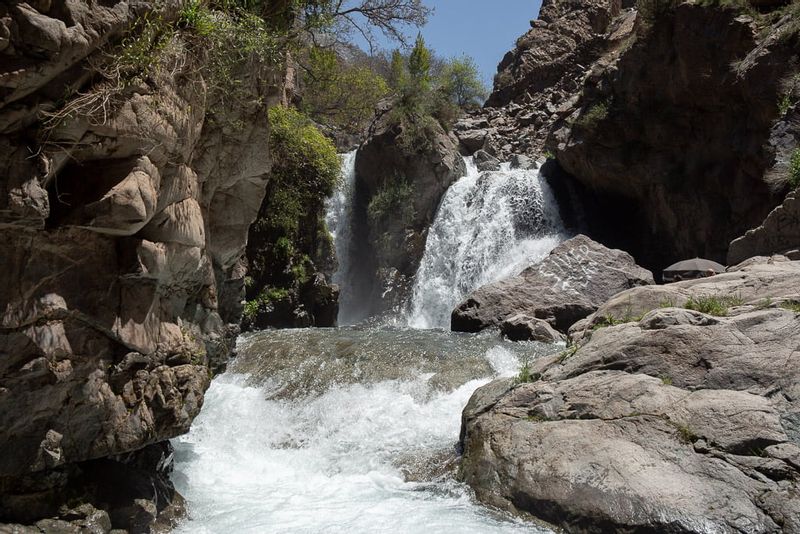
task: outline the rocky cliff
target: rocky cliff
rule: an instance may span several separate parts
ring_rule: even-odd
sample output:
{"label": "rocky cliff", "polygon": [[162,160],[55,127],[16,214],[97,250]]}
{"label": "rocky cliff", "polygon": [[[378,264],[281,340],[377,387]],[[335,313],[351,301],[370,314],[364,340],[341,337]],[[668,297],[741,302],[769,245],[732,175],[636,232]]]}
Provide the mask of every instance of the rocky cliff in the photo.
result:
{"label": "rocky cliff", "polygon": [[180,2],[46,0],[25,3],[11,0],[0,7],[0,317],[0,521],[29,524],[49,517],[32,530],[49,532],[65,519],[79,525],[92,520],[103,533],[113,526],[143,533],[174,497],[166,474],[172,458],[164,441],[186,431],[201,407],[212,370],[223,367],[239,324],[244,271],[240,266],[249,227],[259,208],[270,164],[266,107],[278,99],[279,71],[251,56],[231,66],[240,80],[236,96],[215,89],[204,67],[211,51],[196,46],[179,17]]}
{"label": "rocky cliff", "polygon": [[378,314],[401,304],[410,288],[410,280],[415,275],[424,251],[428,228],[432,222],[441,199],[451,184],[466,173],[465,164],[457,149],[457,141],[435,121],[412,146],[406,139],[408,134],[389,110],[383,109],[371,128],[367,141],[359,148],[356,159],[355,208],[355,226],[356,232],[353,255],[358,265],[358,275],[353,278],[362,285],[350,289],[357,295],[355,301],[369,303],[371,308],[365,316]]}
{"label": "rocky cliff", "polygon": [[551,156],[548,172],[562,199],[576,207],[584,219],[572,222],[600,242],[630,251],[638,262],[656,272],[676,260],[697,255],[724,261],[730,241],[760,224],[790,189],[790,162],[800,140],[798,31],[800,14],[796,3],[778,2],[750,6],[747,2],[674,2],[595,0],[575,1],[545,0],[539,18],[501,63],[487,108],[455,126],[464,150],[471,151],[481,147],[502,160],[517,152]]}

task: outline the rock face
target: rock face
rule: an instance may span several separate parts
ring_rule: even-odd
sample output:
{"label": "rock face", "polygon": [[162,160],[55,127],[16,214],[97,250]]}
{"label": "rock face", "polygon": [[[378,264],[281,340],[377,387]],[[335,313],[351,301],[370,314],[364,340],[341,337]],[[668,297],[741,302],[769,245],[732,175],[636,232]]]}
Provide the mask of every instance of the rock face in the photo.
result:
{"label": "rock face", "polygon": [[[45,2],[7,2],[0,6],[0,35],[5,35],[0,54],[0,333],[0,520],[27,522],[46,517],[59,517],[67,500],[85,498],[97,505],[126,491],[126,478],[89,480],[85,472],[102,459],[121,474],[145,452],[132,453],[185,432],[201,408],[211,371],[225,364],[239,320],[243,271],[240,265],[249,226],[258,211],[270,162],[265,105],[277,100],[262,81],[274,77],[257,63],[243,67],[242,90],[262,104],[217,101],[182,55],[186,49],[178,31],[144,77],[132,77],[125,90],[109,89],[108,80],[94,70],[137,20],[173,20],[180,2],[156,3],[138,1],[90,2],[56,0]],[[155,515],[167,505],[151,495],[136,494],[145,514]],[[112,515],[111,524],[137,532],[146,528]]]}
{"label": "rock face", "polygon": [[[557,172],[548,175],[560,200],[573,205],[587,217],[577,229],[607,245],[628,250],[640,264],[655,272],[678,260],[701,255],[724,263],[729,243],[760,223],[786,195],[789,161],[800,140],[798,65],[798,37],[795,6],[754,19],[740,8],[678,1],[661,16],[637,13],[633,2],[548,0],[544,2],[539,18],[499,65],[494,91],[485,108],[455,126],[464,153],[482,149],[502,160],[514,153],[554,156]],[[777,4],[764,3],[760,10],[781,9]]]}
{"label": "rock face", "polygon": [[[574,532],[800,532],[800,407],[797,388],[800,383],[800,323],[796,312],[782,307],[780,297],[770,302],[731,309],[726,318],[678,308],[655,308],[638,321],[596,329],[575,348],[535,362],[530,371],[536,382],[517,384],[510,380],[493,382],[477,391],[464,411],[462,431],[462,475],[483,501],[503,508],[526,512]],[[752,301],[770,296],[797,298],[800,276],[800,263],[781,261],[765,267],[754,265],[739,272],[743,287],[752,288]],[[793,287],[780,280],[775,286],[763,273],[779,265],[783,280],[793,277]],[[637,307],[646,288],[637,288],[614,297],[630,299]],[[699,285],[680,287],[698,299],[705,291]]]}
{"label": "rock face", "polygon": [[546,321],[554,328],[565,333],[572,324],[594,312],[602,303],[615,294],[635,286],[653,284],[653,278],[650,272],[636,265],[632,258],[626,252],[605,248],[582,234],[560,244],[543,261],[528,268],[519,275],[480,288],[473,293],[452,312],[451,327],[454,331],[474,332],[498,325],[518,314]]}
{"label": "rock face", "polygon": [[777,207],[771,212],[760,226],[749,231],[743,236],[734,240],[730,245],[727,259],[729,265],[734,265],[754,256],[770,255],[775,253],[792,254],[798,256],[792,259],[800,259],[800,200],[796,191],[789,194],[781,205]]}
{"label": "rock face", "polygon": [[369,138],[358,150],[356,161],[355,207],[355,228],[363,233],[355,236],[355,256],[362,270],[360,275],[353,278],[364,280],[364,286],[352,288],[358,302],[373,302],[372,310],[364,310],[365,316],[374,315],[401,303],[408,289],[409,280],[416,272],[423,254],[428,228],[432,222],[441,199],[451,184],[466,173],[466,167],[457,147],[457,141],[436,124],[421,147],[410,148],[401,140],[403,132],[387,111],[376,121],[371,130]]}

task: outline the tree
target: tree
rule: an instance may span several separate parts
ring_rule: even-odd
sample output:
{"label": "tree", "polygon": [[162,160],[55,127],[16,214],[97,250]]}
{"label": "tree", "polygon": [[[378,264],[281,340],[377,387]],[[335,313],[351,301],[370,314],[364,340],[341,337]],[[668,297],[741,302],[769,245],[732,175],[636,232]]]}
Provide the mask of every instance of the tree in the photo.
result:
{"label": "tree", "polygon": [[376,43],[375,29],[392,40],[405,44],[407,43],[404,31],[409,26],[423,26],[426,22],[431,10],[423,4],[421,0],[301,0],[299,3],[300,17],[304,22],[304,28],[312,33],[321,30],[345,37],[351,37],[354,33],[363,37],[372,52]]}
{"label": "tree", "polygon": [[454,104],[463,109],[475,106],[479,106],[486,97],[487,91],[481,80],[477,67],[473,59],[467,56],[463,56],[449,61],[445,67],[442,75],[441,88],[446,97]]}
{"label": "tree", "polygon": [[331,50],[322,48],[311,48],[305,61],[308,78],[302,93],[302,109],[316,120],[334,126],[351,133],[358,133],[372,116],[378,103],[389,91],[386,81],[370,67],[353,61],[345,61]]}

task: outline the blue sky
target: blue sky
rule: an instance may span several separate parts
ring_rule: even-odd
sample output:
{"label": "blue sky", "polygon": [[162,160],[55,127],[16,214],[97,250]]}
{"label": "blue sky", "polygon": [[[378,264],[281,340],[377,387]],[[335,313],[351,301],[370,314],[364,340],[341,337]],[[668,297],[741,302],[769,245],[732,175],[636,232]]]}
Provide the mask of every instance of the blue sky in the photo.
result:
{"label": "blue sky", "polygon": [[484,78],[485,83],[490,87],[497,65],[507,51],[511,50],[517,38],[530,29],[529,21],[537,17],[542,0],[425,0],[426,4],[435,10],[427,26],[422,29],[422,33],[428,45],[439,55],[445,57],[458,56],[466,54],[474,58]]}

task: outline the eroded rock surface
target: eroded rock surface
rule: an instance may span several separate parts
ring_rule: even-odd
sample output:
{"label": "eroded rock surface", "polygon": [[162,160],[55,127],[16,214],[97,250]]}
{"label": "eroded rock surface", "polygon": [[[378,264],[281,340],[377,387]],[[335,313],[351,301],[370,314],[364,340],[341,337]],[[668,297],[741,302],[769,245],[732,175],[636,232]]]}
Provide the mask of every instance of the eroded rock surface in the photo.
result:
{"label": "eroded rock surface", "polygon": [[751,257],[775,254],[787,254],[795,257],[791,259],[800,259],[800,198],[795,190],[787,196],[783,203],[772,211],[760,226],[747,231],[744,235],[731,242],[728,252],[728,264],[735,265]]}
{"label": "eroded rock surface", "polygon": [[594,312],[600,305],[613,295],[635,286],[653,284],[653,278],[650,272],[638,266],[628,254],[620,250],[609,249],[580,234],[560,244],[545,259],[523,271],[520,275],[481,287],[473,293],[452,312],[451,329],[457,331],[474,332],[500,324],[518,314],[547,321],[552,327],[565,333],[572,324]]}
{"label": "eroded rock surface", "polygon": [[[219,101],[207,89],[178,32],[173,33],[146,77],[132,77],[125,90],[109,89],[108,80],[94,70],[138,19],[173,21],[181,2],[91,2],[55,0],[44,2],[5,2],[0,8],[0,88],[0,376],[0,520],[30,521],[53,514],[52,521],[64,521],[55,498],[82,486],[85,463],[127,455],[187,431],[201,407],[212,370],[225,365],[239,321],[243,269],[239,268],[249,226],[257,213],[270,165],[265,107],[277,96],[262,81],[274,78],[261,64],[247,65],[240,89],[252,97],[245,102]],[[122,474],[93,501],[97,508],[113,493],[123,493],[128,482]],[[143,513],[153,516],[165,506],[140,495]],[[88,488],[82,497],[70,492],[71,498],[95,498]]]}
{"label": "eroded rock surface", "polygon": [[[761,268],[755,265],[730,274],[744,277],[740,287],[750,289],[749,300],[776,297],[757,306],[745,305],[730,309],[725,317],[674,307],[654,308],[639,320],[596,329],[562,354],[537,360],[529,371],[536,382],[519,384],[511,380],[494,382],[477,391],[464,411],[462,431],[464,454],[461,473],[482,500],[501,507],[530,513],[573,532],[800,532],[800,351],[800,321],[796,312],[781,305],[800,283],[800,262],[780,262],[781,272],[793,278],[793,288],[778,274],[774,286],[765,272],[776,268],[777,263]],[[706,294],[712,279],[678,288],[696,299]],[[638,298],[651,290],[638,287],[613,299],[627,298],[638,308]],[[647,297],[642,297],[642,308],[650,305]]]}

